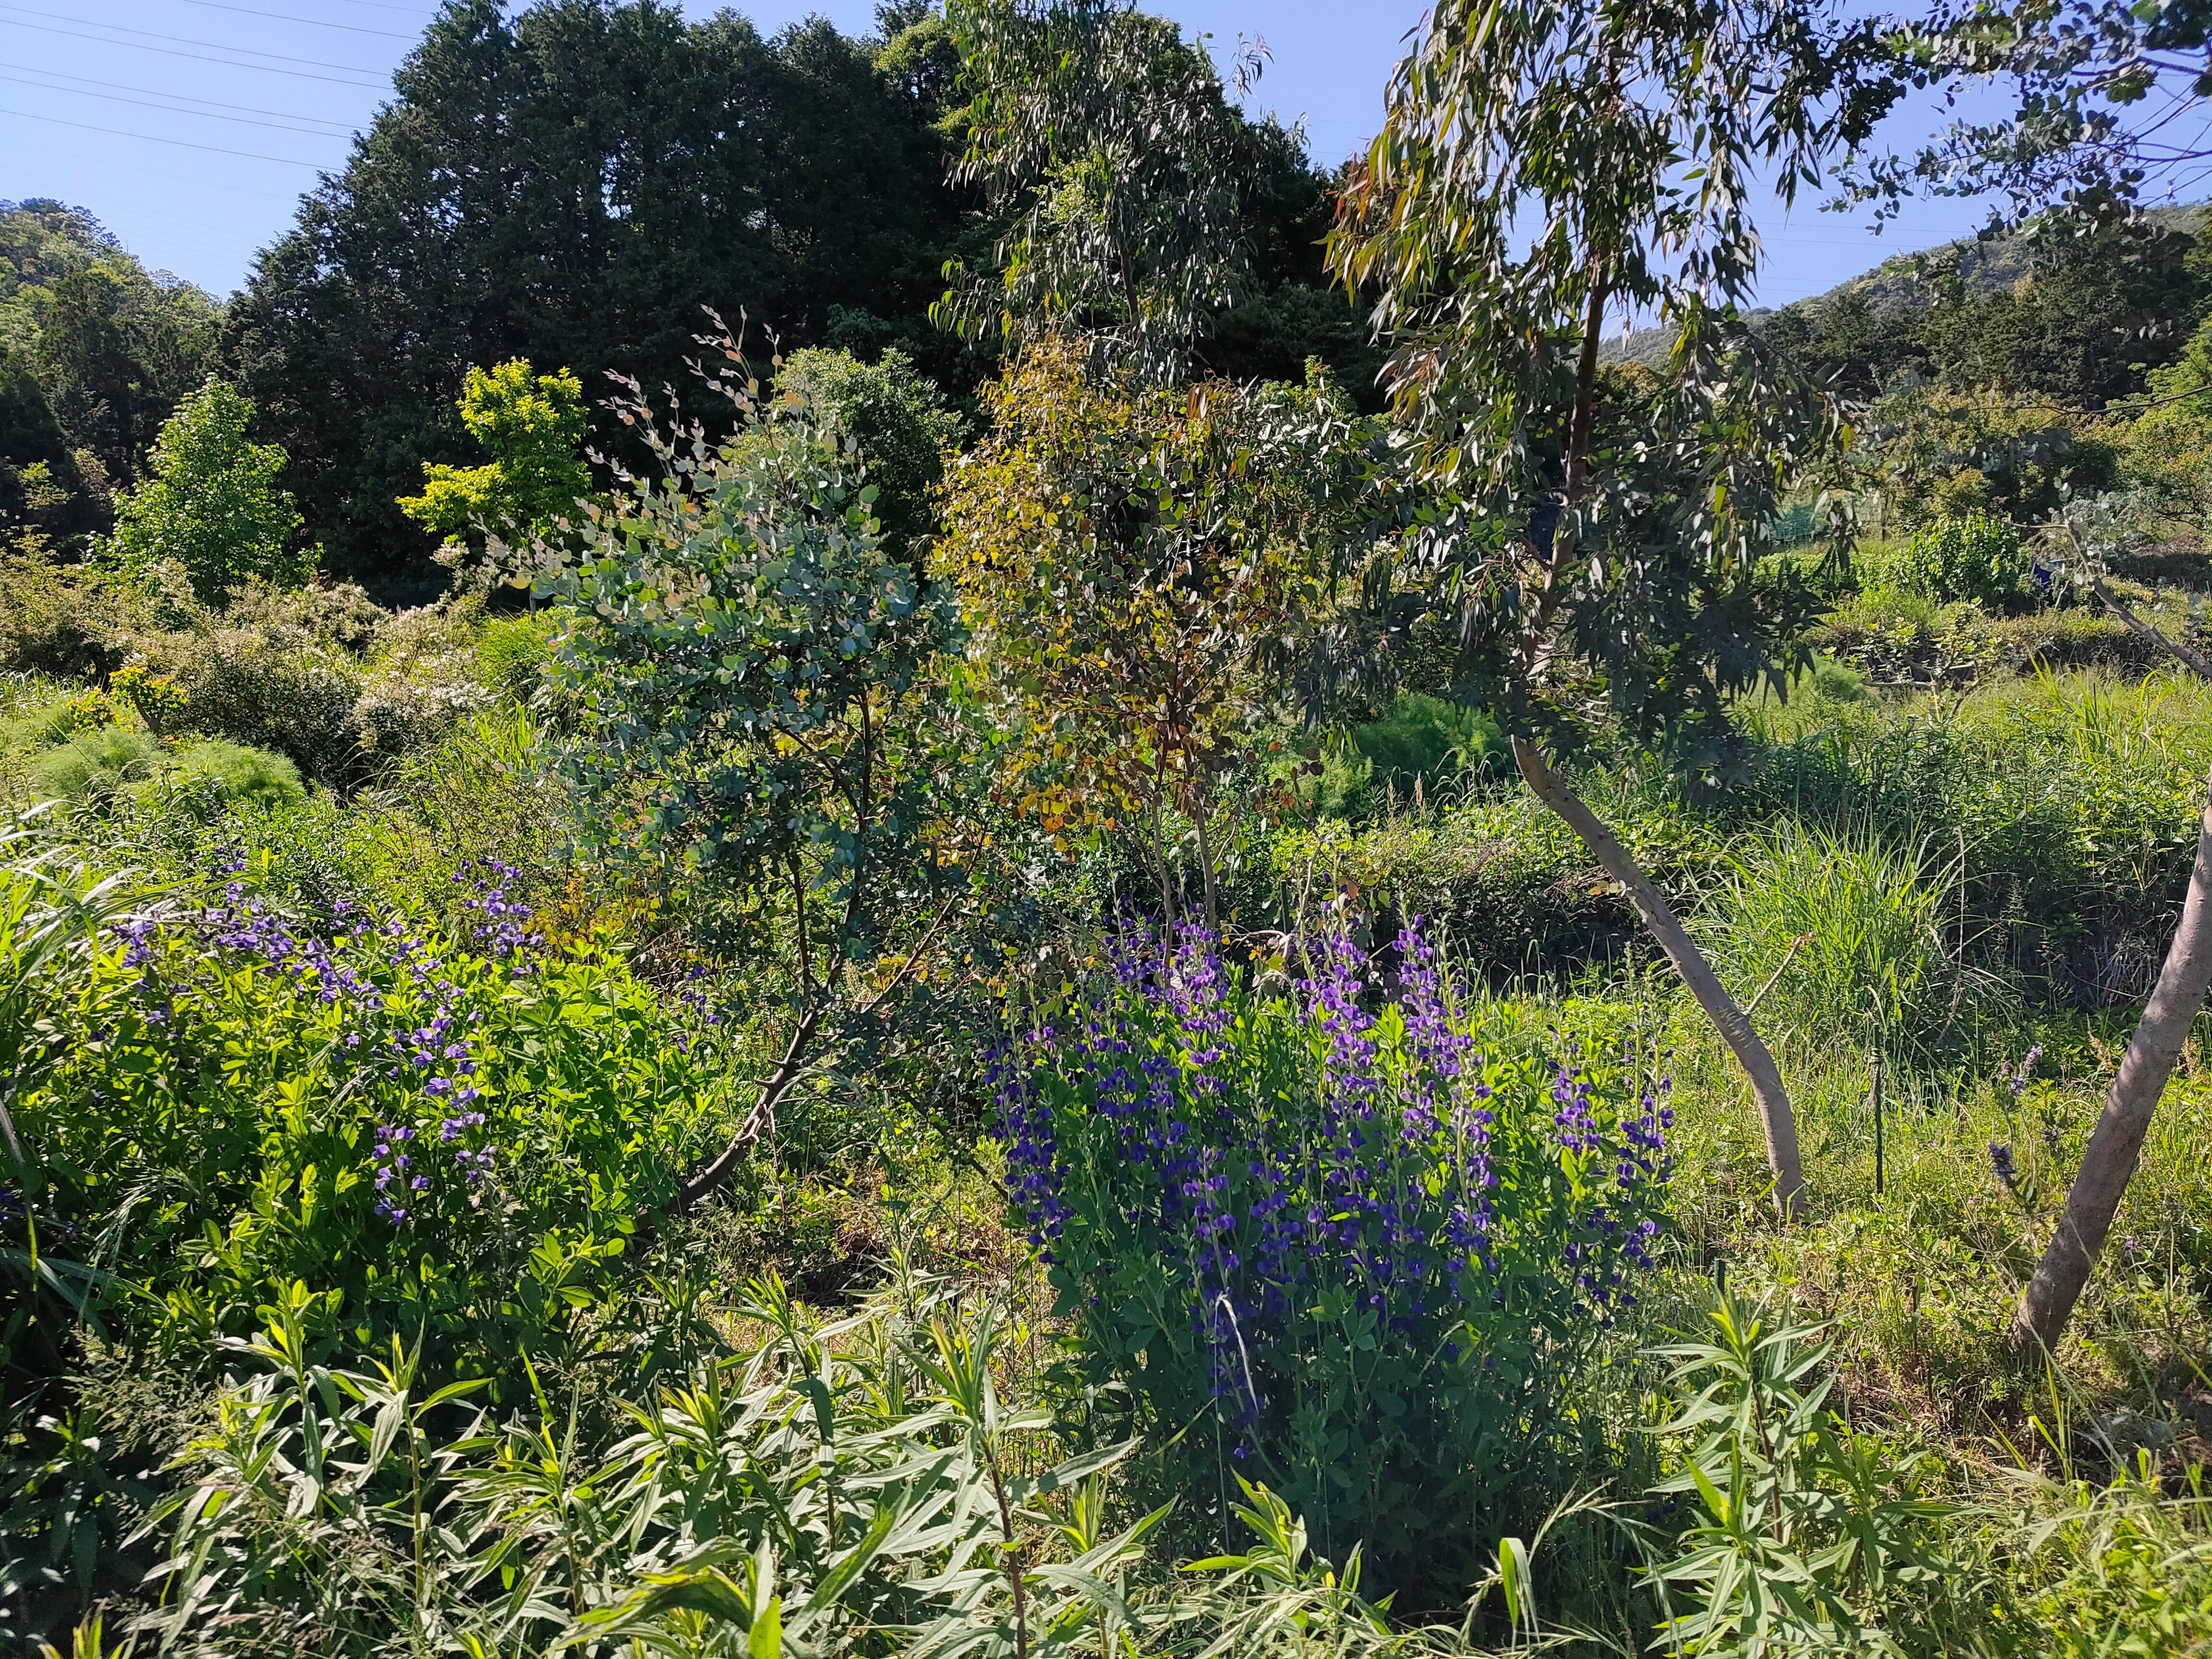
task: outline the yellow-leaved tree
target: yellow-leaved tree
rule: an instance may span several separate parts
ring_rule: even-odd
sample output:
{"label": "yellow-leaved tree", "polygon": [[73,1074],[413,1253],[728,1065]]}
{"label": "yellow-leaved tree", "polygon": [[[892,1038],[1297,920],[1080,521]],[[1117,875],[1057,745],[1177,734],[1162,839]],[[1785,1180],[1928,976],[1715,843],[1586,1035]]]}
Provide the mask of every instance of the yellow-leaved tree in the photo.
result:
{"label": "yellow-leaved tree", "polygon": [[1099,376],[1081,343],[1054,336],[1024,351],[982,395],[990,429],[942,485],[933,572],[959,591],[972,669],[1008,738],[1000,783],[1007,801],[1063,839],[1125,832],[1151,869],[1170,919],[1181,912],[1170,846],[1182,834],[1193,842],[1208,926],[1218,926],[1216,832],[1220,787],[1317,597],[1314,580],[1359,501],[1358,447],[1340,441],[1356,417],[1327,381],[1248,387],[1213,380],[1173,390]]}
{"label": "yellow-leaved tree", "polygon": [[[470,368],[458,404],[464,422],[491,460],[470,468],[425,462],[425,489],[420,495],[398,498],[403,513],[444,538],[447,550],[464,549],[471,532],[526,544],[551,538],[565,518],[580,516],[578,502],[592,493],[589,470],[578,453],[587,427],[581,383],[569,369],[538,375],[526,359],[514,359],[490,369]],[[512,579],[526,585],[527,574]]]}

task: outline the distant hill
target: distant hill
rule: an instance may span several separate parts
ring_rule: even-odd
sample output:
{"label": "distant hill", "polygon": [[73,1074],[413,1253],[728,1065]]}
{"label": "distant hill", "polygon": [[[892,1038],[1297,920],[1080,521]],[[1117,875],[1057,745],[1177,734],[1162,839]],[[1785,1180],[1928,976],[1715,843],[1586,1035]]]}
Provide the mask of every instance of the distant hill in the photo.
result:
{"label": "distant hill", "polygon": [[[1921,272],[1945,256],[1956,255],[1961,278],[1972,294],[1985,294],[2009,286],[2028,273],[2033,259],[2034,240],[2023,234],[1989,239],[1967,238],[1917,253],[1896,255],[1815,296],[1796,302],[1790,307],[1817,313],[1842,294],[1862,292],[1875,312],[1893,304],[1909,304],[1923,298]],[[1634,362],[1654,365],[1662,362],[1672,343],[1668,332],[1654,328],[1607,339],[1601,346],[1601,362]],[[2205,217],[2207,204],[2147,209],[2144,218],[2160,229],[2195,234]],[[1753,320],[1777,314],[1777,308],[1756,308],[1750,314]]]}

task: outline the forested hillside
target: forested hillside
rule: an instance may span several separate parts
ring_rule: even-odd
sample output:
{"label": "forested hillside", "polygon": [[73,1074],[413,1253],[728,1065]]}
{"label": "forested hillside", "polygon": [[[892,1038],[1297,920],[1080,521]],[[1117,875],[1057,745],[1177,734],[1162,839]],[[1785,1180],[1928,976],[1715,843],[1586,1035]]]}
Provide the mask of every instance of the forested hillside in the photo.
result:
{"label": "forested hillside", "polygon": [[[446,0],[371,127],[222,301],[143,268],[82,208],[0,205],[0,1648],[31,1658],[1113,1659],[2179,1656],[2212,1651],[2212,227],[2138,200],[2194,179],[2212,69],[2197,23],[2103,3],[1874,17],[1799,0],[1439,0],[1382,93],[1383,131],[1341,166],[1243,107],[1267,61],[1113,0],[885,4],[865,38],[641,0]],[[1972,188],[2009,228],[1778,312],[1757,308],[1773,188],[1881,212],[1906,192]],[[2018,118],[1922,133],[1895,124],[1994,73]]]}
{"label": "forested hillside", "polygon": [[136,482],[162,422],[212,365],[222,311],[210,297],[164,273],[149,273],[84,211],[49,202],[0,204],[0,522],[33,526],[50,537],[71,539],[106,525],[111,490]]}

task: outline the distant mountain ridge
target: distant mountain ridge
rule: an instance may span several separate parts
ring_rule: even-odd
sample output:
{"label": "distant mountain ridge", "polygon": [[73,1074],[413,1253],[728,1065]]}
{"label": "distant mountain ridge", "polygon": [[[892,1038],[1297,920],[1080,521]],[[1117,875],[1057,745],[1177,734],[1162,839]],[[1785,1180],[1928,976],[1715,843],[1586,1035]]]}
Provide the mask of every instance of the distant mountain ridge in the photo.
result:
{"label": "distant mountain ridge", "polygon": [[[1759,307],[1749,313],[1754,321],[1789,308],[1816,313],[1846,292],[1860,291],[1877,313],[1891,304],[1911,301],[1923,292],[1919,271],[1942,256],[1956,252],[1960,276],[1971,292],[1984,295],[2009,286],[2028,273],[2033,259],[2033,239],[2022,233],[1988,240],[1969,237],[1917,252],[1896,255],[1819,295],[1784,307]],[[1601,362],[1634,362],[1655,366],[1664,360],[1673,343],[1668,331],[1651,327],[1606,339],[1600,347]],[[2144,220],[2160,229],[2194,234],[2201,226],[2212,203],[2146,209]]]}

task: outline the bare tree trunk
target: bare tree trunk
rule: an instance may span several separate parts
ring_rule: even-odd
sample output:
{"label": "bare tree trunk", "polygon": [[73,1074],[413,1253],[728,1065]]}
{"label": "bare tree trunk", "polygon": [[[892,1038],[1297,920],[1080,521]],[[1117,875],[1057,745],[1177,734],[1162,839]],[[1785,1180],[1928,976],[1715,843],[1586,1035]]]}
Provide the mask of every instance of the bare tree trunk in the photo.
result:
{"label": "bare tree trunk", "polygon": [[1644,923],[1748,1076],[1765,1137],[1778,1208],[1785,1222],[1794,1219],[1802,1209],[1803,1182],[1794,1112],[1772,1055],[1682,927],[1666,900],[1608,828],[1551,771],[1539,750],[1517,736],[1511,744],[1518,768],[1534,793],[1575,830],[1607,874],[1626,888]]}
{"label": "bare tree trunk", "polygon": [[2091,583],[2092,592],[2134,632],[2154,644],[2208,680],[2212,680],[2212,666],[2201,653],[2165,635],[2161,630],[2133,612],[2131,609],[2112,595],[2101,579]]}
{"label": "bare tree trunk", "polygon": [[2200,823],[2200,838],[2179,926],[2067,1196],[2059,1222],[2016,1310],[2010,1333],[2015,1347],[2029,1352],[2055,1345],[2087,1282],[2133,1171],[2154,1111],[2212,981],[2212,779],[2208,779],[2208,799]]}
{"label": "bare tree trunk", "polygon": [[[2212,779],[2208,779],[2208,799],[2200,823],[2200,837],[2179,925],[2069,1193],[2057,1228],[2015,1311],[2010,1334],[2016,1350],[2049,1350],[2061,1335],[2090,1276],[2133,1172],[2154,1112],[2212,981]],[[2128,626],[2208,679],[2212,679],[2212,664],[2136,615],[2098,580],[2091,591]]]}
{"label": "bare tree trunk", "polygon": [[782,1097],[805,1072],[811,1046],[821,1018],[822,1006],[817,1002],[805,1010],[794,1027],[785,1052],[775,1070],[762,1083],[754,1106],[716,1158],[682,1183],[669,1211],[677,1216],[689,1213],[729,1180],[765,1133],[774,1127],[775,1111]]}
{"label": "bare tree trunk", "polygon": [[[2049,1351],[2063,1333],[2094,1267],[2130,1181],[2157,1104],[2212,981],[2212,780],[2208,780],[2208,799],[2200,823],[2200,838],[2179,925],[2066,1199],[2057,1225],[2017,1307],[2009,1334],[2016,1351]],[[2090,584],[2093,593],[2131,629],[2208,679],[2212,679],[2212,663],[2134,613],[2099,580]]]}

